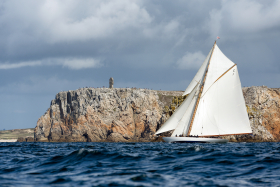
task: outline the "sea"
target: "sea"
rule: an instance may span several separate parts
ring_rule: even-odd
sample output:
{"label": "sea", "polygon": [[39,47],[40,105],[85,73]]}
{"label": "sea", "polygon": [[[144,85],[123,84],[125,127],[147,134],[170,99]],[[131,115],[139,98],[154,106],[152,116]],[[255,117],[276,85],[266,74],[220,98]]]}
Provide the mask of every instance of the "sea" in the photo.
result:
{"label": "sea", "polygon": [[280,143],[237,143],[215,144],[190,144],[186,143],[176,144],[159,142],[153,143],[95,143],[93,142],[83,143],[20,143],[16,142],[12,143],[0,143],[0,186],[177,186],[276,186],[280,186]]}

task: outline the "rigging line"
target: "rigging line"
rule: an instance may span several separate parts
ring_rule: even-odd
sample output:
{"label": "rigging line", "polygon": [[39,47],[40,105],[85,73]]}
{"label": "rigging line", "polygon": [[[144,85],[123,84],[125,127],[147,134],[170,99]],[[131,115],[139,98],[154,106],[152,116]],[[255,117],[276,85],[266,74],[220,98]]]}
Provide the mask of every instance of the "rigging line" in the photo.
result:
{"label": "rigging line", "polygon": [[[201,82],[200,84],[201,80],[201,79],[198,81],[194,80],[197,82],[196,86],[193,86],[195,87],[191,90],[193,91],[197,85],[201,86]],[[191,93],[184,95],[181,96],[187,96]]]}
{"label": "rigging line", "polygon": [[200,81],[201,83],[201,79],[198,81],[194,80],[200,85],[201,85]]}
{"label": "rigging line", "polygon": [[204,97],[204,96],[212,86],[214,83],[215,83],[228,72],[235,66],[237,65],[235,64],[226,71],[218,78],[217,79],[216,81],[212,83],[212,84],[207,90],[201,97],[201,98]]}

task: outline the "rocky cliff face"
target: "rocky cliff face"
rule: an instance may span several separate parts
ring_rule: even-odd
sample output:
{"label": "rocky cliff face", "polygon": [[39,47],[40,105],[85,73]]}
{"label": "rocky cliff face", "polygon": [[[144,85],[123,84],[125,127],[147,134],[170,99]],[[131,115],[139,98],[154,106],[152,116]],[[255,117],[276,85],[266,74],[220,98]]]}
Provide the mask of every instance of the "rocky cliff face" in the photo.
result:
{"label": "rocky cliff face", "polygon": [[243,94],[246,102],[247,110],[254,136],[253,140],[254,139],[261,141],[280,141],[280,105],[279,107],[280,101],[280,88],[269,88],[265,86],[259,87],[252,86],[254,87],[249,87],[243,88]]}
{"label": "rocky cliff face", "polygon": [[[174,96],[179,96],[183,93],[179,91],[158,91],[141,89],[103,88],[85,88],[74,91],[60,92],[52,102],[50,107],[44,115],[38,120],[34,135],[35,141],[69,141],[73,142],[98,141],[112,141],[116,142],[139,141],[152,141],[154,132],[170,117],[165,106],[169,106]],[[280,141],[280,115],[279,111],[280,89],[275,89],[264,87],[249,87],[243,88],[243,92],[246,103],[248,114],[253,132],[253,136],[249,135],[223,137],[234,141]]]}
{"label": "rocky cliff face", "polygon": [[[74,91],[60,92],[52,102],[50,107],[44,115],[38,120],[34,135],[35,141],[83,141],[112,141],[116,142],[137,141],[149,141],[158,128],[166,118],[163,114],[164,105],[172,100],[172,96],[177,95],[181,95],[183,92],[173,92],[157,91],[138,89],[96,88],[85,88]],[[173,94],[170,96],[167,94]]]}

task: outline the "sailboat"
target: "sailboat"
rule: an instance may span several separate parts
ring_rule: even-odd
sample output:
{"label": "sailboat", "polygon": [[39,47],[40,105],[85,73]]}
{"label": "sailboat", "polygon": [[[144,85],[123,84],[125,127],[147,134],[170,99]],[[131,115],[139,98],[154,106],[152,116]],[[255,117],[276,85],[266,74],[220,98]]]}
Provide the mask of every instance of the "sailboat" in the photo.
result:
{"label": "sailboat", "polygon": [[163,137],[164,141],[171,143],[192,143],[196,142],[205,143],[225,143],[229,141],[226,139],[222,139],[221,136],[236,135],[252,134],[252,132],[246,109],[245,102],[242,91],[241,84],[237,68],[237,65],[227,58],[218,47],[215,40],[214,45],[196,74],[183,94],[183,96],[187,95],[187,97],[181,105],[176,110],[173,114],[154,135],[158,135],[168,131],[174,130],[171,137]]}

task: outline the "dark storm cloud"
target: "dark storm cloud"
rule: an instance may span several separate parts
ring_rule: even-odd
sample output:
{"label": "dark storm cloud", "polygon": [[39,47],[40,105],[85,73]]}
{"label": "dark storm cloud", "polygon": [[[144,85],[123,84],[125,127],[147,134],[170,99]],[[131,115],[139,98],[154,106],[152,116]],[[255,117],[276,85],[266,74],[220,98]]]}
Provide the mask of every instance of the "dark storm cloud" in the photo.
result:
{"label": "dark storm cloud", "polygon": [[[30,124],[20,124],[19,120],[14,122],[15,128],[28,127],[35,127],[33,123],[47,108],[51,100],[57,92],[86,86],[97,87],[108,86],[108,78],[114,76],[116,87],[136,87],[169,90],[184,90],[209,51],[216,37],[222,37],[218,42],[220,49],[234,62],[238,64],[242,84],[246,86],[257,85],[266,85],[272,87],[280,87],[278,82],[280,66],[278,60],[280,55],[278,51],[280,40],[280,1],[259,1],[255,0],[241,1],[200,1],[134,0],[111,1],[107,0],[81,1],[68,0],[64,1],[44,0],[40,1],[30,0],[18,1],[10,0],[0,2],[0,80],[0,102],[6,107],[1,109],[1,114],[7,116],[0,125],[9,125],[9,117],[24,111],[24,104],[34,101],[25,112],[30,113],[23,121],[27,122],[30,117]],[[34,100],[30,99],[30,95],[34,96]],[[40,99],[48,100],[40,103]]]}

